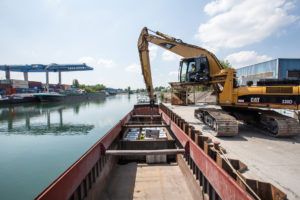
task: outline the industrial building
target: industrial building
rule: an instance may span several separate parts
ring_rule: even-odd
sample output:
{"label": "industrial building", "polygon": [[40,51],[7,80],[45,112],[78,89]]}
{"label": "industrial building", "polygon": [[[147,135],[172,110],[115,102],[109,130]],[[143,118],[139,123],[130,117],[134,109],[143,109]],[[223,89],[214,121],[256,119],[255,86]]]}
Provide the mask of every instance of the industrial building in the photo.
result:
{"label": "industrial building", "polygon": [[283,78],[292,79],[300,79],[300,58],[279,58],[256,64],[243,67],[236,69],[238,81],[239,85],[246,85],[248,81],[253,81],[254,85],[260,79],[285,79]]}

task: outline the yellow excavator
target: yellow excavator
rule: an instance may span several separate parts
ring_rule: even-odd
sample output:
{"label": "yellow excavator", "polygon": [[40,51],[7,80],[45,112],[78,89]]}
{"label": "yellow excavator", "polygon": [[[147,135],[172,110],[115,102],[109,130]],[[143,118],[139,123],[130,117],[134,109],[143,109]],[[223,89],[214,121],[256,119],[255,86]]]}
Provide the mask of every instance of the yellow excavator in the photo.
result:
{"label": "yellow excavator", "polygon": [[142,70],[148,94],[152,103],[156,100],[153,89],[148,46],[150,42],[183,57],[180,62],[179,75],[179,82],[170,83],[171,87],[179,91],[177,94],[182,101],[188,103],[188,96],[186,92],[189,88],[200,85],[211,85],[217,97],[217,104],[222,108],[200,108],[195,110],[194,116],[201,120],[210,127],[215,130],[216,136],[234,136],[238,134],[238,125],[237,120],[242,120],[247,123],[250,123],[267,130],[272,136],[279,137],[290,137],[299,134],[300,130],[300,126],[298,120],[281,114],[271,109],[283,109],[300,110],[300,80],[261,80],[257,82],[257,86],[248,85],[239,87],[236,80],[236,71],[233,69],[224,69],[214,54],[203,48],[193,45],[185,43],[181,40],[156,31],[152,31],[144,27],[141,32],[138,41],[138,48]]}

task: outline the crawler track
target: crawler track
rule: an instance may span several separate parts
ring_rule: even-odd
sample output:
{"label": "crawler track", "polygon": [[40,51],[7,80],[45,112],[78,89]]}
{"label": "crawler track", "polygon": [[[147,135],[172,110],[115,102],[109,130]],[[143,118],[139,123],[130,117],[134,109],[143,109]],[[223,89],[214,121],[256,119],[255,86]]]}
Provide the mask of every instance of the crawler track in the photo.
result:
{"label": "crawler track", "polygon": [[214,108],[200,108],[194,111],[196,112],[194,113],[195,117],[201,120],[207,125],[217,132],[216,133],[215,136],[236,136],[238,133],[238,124],[236,119],[227,112],[223,110]]}
{"label": "crawler track", "polygon": [[215,136],[234,136],[238,134],[238,127],[237,120],[242,120],[247,123],[253,125],[269,132],[271,136],[276,137],[292,137],[300,134],[300,126],[299,122],[295,119],[284,115],[282,115],[277,112],[272,110],[252,109],[245,109],[233,108],[224,110],[220,109],[212,108],[199,108],[194,112],[195,117],[199,119],[216,131]]}
{"label": "crawler track", "polygon": [[258,118],[260,126],[268,131],[275,137],[290,137],[298,135],[300,132],[300,127],[299,123],[296,119],[285,116],[278,113],[274,111],[264,110],[259,110],[258,113]]}

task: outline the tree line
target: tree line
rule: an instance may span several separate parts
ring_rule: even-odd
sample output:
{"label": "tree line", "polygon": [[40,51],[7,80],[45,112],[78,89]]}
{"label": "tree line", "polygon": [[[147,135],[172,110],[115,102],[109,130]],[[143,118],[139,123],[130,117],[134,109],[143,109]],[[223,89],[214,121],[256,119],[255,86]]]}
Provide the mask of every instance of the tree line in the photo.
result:
{"label": "tree line", "polygon": [[102,84],[90,85],[80,84],[78,80],[76,79],[74,79],[72,85],[73,87],[83,89],[87,92],[90,93],[98,92],[101,91],[106,90],[106,86]]}

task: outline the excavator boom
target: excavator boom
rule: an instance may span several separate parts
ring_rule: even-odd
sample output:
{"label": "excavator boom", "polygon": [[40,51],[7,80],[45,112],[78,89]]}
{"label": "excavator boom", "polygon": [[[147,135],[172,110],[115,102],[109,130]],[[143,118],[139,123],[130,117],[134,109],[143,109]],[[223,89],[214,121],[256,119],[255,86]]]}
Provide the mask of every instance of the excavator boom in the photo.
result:
{"label": "excavator boom", "polygon": [[[138,48],[140,59],[142,71],[148,94],[151,100],[154,100],[153,87],[150,64],[148,44],[151,43],[159,46],[165,49],[185,58],[201,56],[201,55],[206,56],[210,65],[210,74],[213,75],[219,73],[223,69],[219,61],[214,54],[203,48],[194,45],[188,44],[183,42],[179,39],[174,38],[159,32],[155,32],[150,30],[145,27],[141,31],[138,42]],[[154,33],[156,35],[149,34],[148,30]]]}

